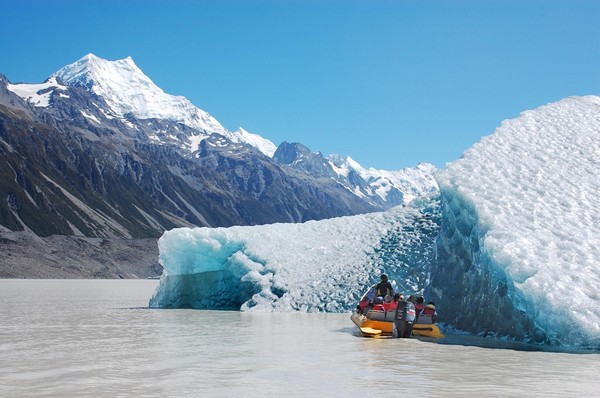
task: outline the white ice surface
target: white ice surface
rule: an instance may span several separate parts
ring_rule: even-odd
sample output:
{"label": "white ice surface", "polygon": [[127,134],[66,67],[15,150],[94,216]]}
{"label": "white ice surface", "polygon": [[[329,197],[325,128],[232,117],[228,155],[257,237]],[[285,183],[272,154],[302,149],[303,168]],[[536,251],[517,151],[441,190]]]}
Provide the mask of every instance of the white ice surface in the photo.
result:
{"label": "white ice surface", "polygon": [[[395,208],[387,212],[306,222],[301,224],[276,224],[246,227],[214,228],[180,228],[165,232],[159,241],[160,261],[164,268],[163,276],[208,274],[213,271],[226,271],[234,275],[235,279],[251,283],[255,289],[255,294],[242,304],[240,309],[257,311],[340,311],[353,307],[365,286],[378,278],[380,266],[372,255],[373,251],[390,232],[412,224],[421,215],[419,207],[408,206]],[[169,287],[165,286],[165,290],[177,290],[176,295],[185,296],[204,295],[204,291],[196,291],[184,283]],[[418,232],[404,232],[406,241],[419,238]],[[155,297],[155,306],[162,306],[164,301],[159,291]],[[277,297],[273,291],[285,292],[282,297]]]}
{"label": "white ice surface", "polygon": [[600,339],[600,98],[593,96],[569,98],[523,113],[516,119],[506,121],[491,135],[486,137],[464,153],[463,157],[436,174],[442,192],[454,192],[473,204],[479,220],[479,227],[484,233],[480,243],[481,251],[506,270],[515,285],[531,303],[535,313],[529,315],[551,336],[564,336],[570,328]]}

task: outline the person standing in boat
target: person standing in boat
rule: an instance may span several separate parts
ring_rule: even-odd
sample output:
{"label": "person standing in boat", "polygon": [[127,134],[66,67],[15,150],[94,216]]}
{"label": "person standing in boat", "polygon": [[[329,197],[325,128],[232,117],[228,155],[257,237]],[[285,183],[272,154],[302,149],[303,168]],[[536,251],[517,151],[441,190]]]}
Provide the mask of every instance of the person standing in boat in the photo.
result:
{"label": "person standing in boat", "polygon": [[384,298],[387,296],[391,297],[390,298],[394,295],[394,291],[392,286],[388,279],[387,275],[383,274],[380,276],[381,282],[376,285],[375,292],[375,296]]}

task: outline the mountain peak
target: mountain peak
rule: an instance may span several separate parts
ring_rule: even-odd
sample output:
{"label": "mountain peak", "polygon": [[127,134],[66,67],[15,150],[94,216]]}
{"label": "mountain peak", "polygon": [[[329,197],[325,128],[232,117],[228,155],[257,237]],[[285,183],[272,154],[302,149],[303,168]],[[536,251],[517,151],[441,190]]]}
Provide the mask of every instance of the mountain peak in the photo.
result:
{"label": "mountain peak", "polygon": [[89,53],[77,61],[62,68],[53,75],[58,77],[67,84],[81,86],[104,98],[107,103],[116,114],[123,116],[129,113],[139,119],[164,119],[178,122],[207,133],[219,133],[228,135],[227,131],[219,122],[206,112],[196,107],[184,97],[167,94],[139,69],[130,56],[120,60],[112,61],[101,58]]}

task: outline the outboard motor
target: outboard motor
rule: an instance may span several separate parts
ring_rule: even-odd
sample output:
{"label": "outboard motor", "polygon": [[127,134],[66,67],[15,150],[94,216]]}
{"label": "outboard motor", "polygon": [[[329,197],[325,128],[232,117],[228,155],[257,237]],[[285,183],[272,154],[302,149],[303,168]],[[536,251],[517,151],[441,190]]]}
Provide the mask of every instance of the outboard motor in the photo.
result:
{"label": "outboard motor", "polygon": [[416,316],[416,312],[413,302],[399,301],[397,307],[394,319],[394,325],[393,329],[392,336],[396,338],[407,338],[411,336],[413,326]]}

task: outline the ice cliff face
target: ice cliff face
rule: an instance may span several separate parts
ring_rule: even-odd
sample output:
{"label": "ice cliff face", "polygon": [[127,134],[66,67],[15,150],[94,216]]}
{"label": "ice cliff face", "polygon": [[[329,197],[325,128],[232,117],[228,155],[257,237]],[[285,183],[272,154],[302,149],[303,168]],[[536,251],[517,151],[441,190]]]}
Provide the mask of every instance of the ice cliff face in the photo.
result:
{"label": "ice cliff face", "polygon": [[600,178],[600,98],[591,96],[567,99],[522,114],[519,118],[504,122],[495,133],[483,139],[436,176],[441,189],[439,195],[418,198],[407,206],[393,208],[387,212],[291,225],[286,224],[222,229],[184,229],[168,231],[159,241],[161,261],[165,270],[159,287],[150,304],[155,307],[220,308],[267,311],[347,311],[352,309],[362,292],[384,271],[394,280],[396,290],[407,294],[424,292],[426,299],[436,301],[441,321],[448,327],[476,334],[577,349],[600,348]]}
{"label": "ice cliff face", "polygon": [[434,252],[433,242],[439,230],[439,203],[433,198],[424,198],[405,207],[397,207],[387,212],[306,222],[301,224],[274,224],[249,227],[178,229],[165,232],[159,241],[160,261],[164,268],[160,285],[150,303],[150,307],[171,308],[226,309],[257,311],[271,311],[342,312],[353,308],[364,291],[378,279],[381,272],[387,272],[398,282],[397,289],[404,291],[423,291]]}
{"label": "ice cliff face", "polygon": [[593,96],[567,99],[522,114],[519,118],[504,122],[499,129],[464,153],[463,157],[436,175],[441,190],[443,226],[437,241],[437,258],[433,268],[430,292],[440,303],[445,321],[461,329],[569,345],[600,345],[600,180],[600,98]]}

